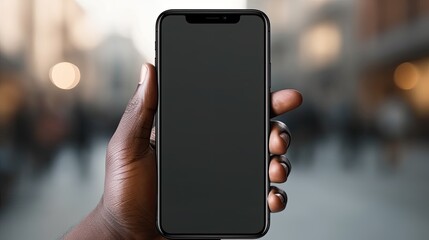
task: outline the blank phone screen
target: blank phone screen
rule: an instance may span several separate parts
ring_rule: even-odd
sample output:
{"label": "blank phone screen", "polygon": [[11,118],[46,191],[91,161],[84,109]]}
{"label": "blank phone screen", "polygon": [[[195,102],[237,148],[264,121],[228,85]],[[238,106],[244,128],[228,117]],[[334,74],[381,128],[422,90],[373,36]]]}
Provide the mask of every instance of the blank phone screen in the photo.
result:
{"label": "blank phone screen", "polygon": [[187,21],[186,14],[173,14],[164,16],[159,23],[158,47],[159,101],[158,121],[159,197],[159,226],[165,233],[180,235],[204,234],[225,235],[257,234],[265,229],[267,218],[266,198],[267,190],[266,168],[267,160],[267,98],[268,86],[267,71],[266,24],[263,17],[256,14],[241,14],[236,23],[191,23]]}

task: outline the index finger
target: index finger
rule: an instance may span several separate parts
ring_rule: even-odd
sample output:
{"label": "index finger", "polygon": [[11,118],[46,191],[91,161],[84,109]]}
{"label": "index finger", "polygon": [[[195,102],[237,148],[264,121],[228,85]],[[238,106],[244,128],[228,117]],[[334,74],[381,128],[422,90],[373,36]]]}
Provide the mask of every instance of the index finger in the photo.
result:
{"label": "index finger", "polygon": [[282,114],[292,110],[296,108],[301,105],[302,101],[303,101],[301,93],[296,90],[292,89],[284,89],[286,90],[282,90],[271,93],[271,117],[275,117]]}

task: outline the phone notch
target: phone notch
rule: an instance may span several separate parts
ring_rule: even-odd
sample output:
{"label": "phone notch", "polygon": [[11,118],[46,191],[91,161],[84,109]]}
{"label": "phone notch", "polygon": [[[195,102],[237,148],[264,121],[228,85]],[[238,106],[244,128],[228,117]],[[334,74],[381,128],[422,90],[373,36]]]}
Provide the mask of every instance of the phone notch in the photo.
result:
{"label": "phone notch", "polygon": [[205,24],[209,23],[224,24],[234,24],[239,22],[240,18],[240,14],[225,13],[225,14],[218,13],[198,14],[191,13],[186,15],[186,20],[188,23],[197,24]]}

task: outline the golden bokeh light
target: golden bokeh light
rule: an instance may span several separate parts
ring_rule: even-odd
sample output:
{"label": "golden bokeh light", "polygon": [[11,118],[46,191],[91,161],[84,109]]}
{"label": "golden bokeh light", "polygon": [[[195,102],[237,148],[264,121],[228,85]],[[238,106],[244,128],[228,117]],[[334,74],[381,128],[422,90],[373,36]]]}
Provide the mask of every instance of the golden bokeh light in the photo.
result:
{"label": "golden bokeh light", "polygon": [[406,62],[401,64],[395,69],[394,76],[394,81],[396,85],[400,88],[404,90],[408,90],[412,89],[416,86],[419,81],[421,75],[418,68],[413,64],[409,62]]}
{"label": "golden bokeh light", "polygon": [[342,43],[342,38],[339,26],[335,23],[327,21],[316,25],[307,30],[301,37],[300,42],[300,51],[301,59],[306,66],[324,67],[324,66],[333,62],[339,57],[341,51]]}
{"label": "golden bokeh light", "polygon": [[77,86],[80,80],[80,72],[78,68],[78,67],[71,63],[67,62],[62,62],[53,66],[50,70],[49,75],[50,79],[55,86],[61,89],[68,90],[72,89]]}
{"label": "golden bokeh light", "polygon": [[419,72],[419,78],[418,82],[414,88],[410,91],[411,94],[409,95],[412,101],[415,108],[420,114],[425,114],[426,116],[429,112],[429,59],[423,59],[419,61],[418,60],[417,64]]}

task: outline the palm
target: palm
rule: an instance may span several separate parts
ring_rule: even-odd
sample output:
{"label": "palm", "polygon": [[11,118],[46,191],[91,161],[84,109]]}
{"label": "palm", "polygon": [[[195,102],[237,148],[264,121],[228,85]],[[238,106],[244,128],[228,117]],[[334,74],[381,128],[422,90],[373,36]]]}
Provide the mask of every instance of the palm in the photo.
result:
{"label": "palm", "polygon": [[155,239],[161,237],[156,229],[156,181],[156,165],[155,152],[152,147],[148,147],[143,155],[137,154],[137,156],[127,152],[127,150],[123,149],[113,156],[107,159],[106,166],[106,179],[104,195],[104,204],[113,216],[123,228],[123,230],[129,233],[138,233],[144,239]]}

